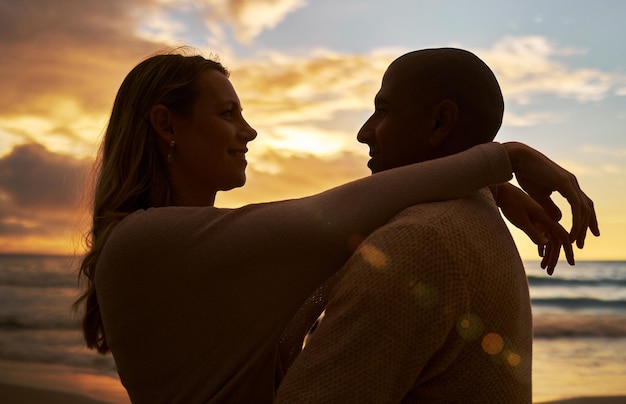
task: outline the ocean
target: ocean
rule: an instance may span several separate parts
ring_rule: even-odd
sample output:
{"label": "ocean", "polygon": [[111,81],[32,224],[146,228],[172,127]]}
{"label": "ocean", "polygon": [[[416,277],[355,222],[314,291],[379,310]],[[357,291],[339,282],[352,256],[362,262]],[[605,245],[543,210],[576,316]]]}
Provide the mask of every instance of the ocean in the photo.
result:
{"label": "ocean", "polygon": [[[626,261],[589,261],[577,263],[573,268],[561,261],[552,277],[547,276],[537,262],[525,262],[531,293],[535,331],[533,369],[533,397],[535,402],[579,396],[626,395]],[[111,357],[99,355],[85,348],[78,329],[78,321],[71,312],[71,304],[78,295],[75,270],[80,262],[76,258],[60,256],[0,255],[0,382],[79,392],[113,403],[129,403],[116,375],[115,365]]]}

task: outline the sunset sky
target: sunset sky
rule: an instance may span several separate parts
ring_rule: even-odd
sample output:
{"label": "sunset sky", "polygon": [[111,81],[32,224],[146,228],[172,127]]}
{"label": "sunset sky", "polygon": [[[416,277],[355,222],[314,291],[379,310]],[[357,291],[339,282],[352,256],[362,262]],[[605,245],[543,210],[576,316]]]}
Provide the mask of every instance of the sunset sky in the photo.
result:
{"label": "sunset sky", "polygon": [[[217,205],[224,207],[307,195],[368,174],[367,147],[356,142],[356,133],[373,109],[373,99],[388,63],[405,52],[420,48],[452,46],[471,50],[491,66],[501,83],[506,105],[504,123],[496,141],[518,140],[535,147],[578,176],[580,184],[596,204],[602,237],[590,237],[584,250],[577,253],[577,259],[626,259],[626,2],[620,0],[588,1],[556,0],[547,1],[287,0],[0,0],[0,252],[59,253],[81,252],[80,234],[88,223],[84,213],[89,202],[85,184],[118,87],[128,71],[147,56],[180,45],[192,46],[207,56],[216,54],[231,71],[231,79],[242,101],[246,118],[260,134],[249,146],[248,184],[242,189],[218,195]],[[533,259],[536,249],[519,231],[512,231],[523,258]],[[563,225],[571,225],[567,213]]]}

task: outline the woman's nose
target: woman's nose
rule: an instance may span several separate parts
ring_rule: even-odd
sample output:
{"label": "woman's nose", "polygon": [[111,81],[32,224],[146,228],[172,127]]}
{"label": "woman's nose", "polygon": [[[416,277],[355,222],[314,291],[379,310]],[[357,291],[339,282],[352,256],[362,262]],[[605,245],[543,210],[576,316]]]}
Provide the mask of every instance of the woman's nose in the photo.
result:
{"label": "woman's nose", "polygon": [[247,121],[243,120],[244,125],[243,132],[245,134],[245,138],[247,141],[251,141],[255,139],[257,136],[257,132],[253,127],[249,125]]}

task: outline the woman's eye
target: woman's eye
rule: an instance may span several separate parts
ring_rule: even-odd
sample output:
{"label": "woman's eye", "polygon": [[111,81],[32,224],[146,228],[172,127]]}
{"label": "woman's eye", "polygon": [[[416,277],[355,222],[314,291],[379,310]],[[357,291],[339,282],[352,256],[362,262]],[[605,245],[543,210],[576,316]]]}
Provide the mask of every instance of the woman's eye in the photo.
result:
{"label": "woman's eye", "polygon": [[234,111],[233,107],[222,112],[221,113],[220,115],[228,118],[232,117],[234,113]]}

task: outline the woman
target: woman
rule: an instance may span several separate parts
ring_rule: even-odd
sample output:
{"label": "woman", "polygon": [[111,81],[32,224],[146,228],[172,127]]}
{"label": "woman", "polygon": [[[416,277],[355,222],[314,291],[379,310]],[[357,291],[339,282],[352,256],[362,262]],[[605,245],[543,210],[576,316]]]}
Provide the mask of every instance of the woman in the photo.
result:
{"label": "woman", "polygon": [[[89,249],[80,270],[89,286],[77,304],[84,304],[83,329],[87,345],[103,354],[112,351],[122,381],[134,403],[177,402],[271,402],[281,371],[278,345],[283,331],[304,300],[348,259],[350,241],[366,236],[402,209],[417,203],[461,196],[486,185],[504,182],[511,178],[511,168],[542,196],[556,189],[568,197],[574,213],[573,239],[583,241],[587,227],[598,231],[591,201],[580,191],[574,177],[532,149],[519,144],[487,144],[453,157],[388,171],[305,198],[227,209],[213,208],[216,193],[244,185],[247,145],[258,133],[243,119],[240,102],[222,65],[198,56],[160,55],[145,60],[131,71],[119,89],[102,146]],[[298,344],[299,337],[282,344]]]}

